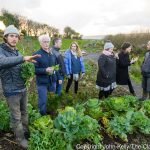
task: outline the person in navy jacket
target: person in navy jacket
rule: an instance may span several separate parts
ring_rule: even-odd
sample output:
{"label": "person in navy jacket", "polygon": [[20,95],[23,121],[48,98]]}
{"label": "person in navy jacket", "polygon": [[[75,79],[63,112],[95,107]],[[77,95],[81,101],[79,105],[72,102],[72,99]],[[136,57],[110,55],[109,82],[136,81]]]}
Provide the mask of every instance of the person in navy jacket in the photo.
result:
{"label": "person in navy jacket", "polygon": [[41,56],[41,57],[36,59],[37,63],[35,63],[35,68],[36,80],[38,92],[38,102],[39,110],[41,114],[42,115],[46,115],[46,106],[47,96],[47,92],[51,92],[55,93],[56,89],[56,81],[58,80],[60,83],[61,85],[62,81],[59,72],[60,71],[54,71],[52,66],[54,66],[58,64],[57,58],[56,57],[52,52],[52,51],[49,46],[50,44],[50,37],[47,35],[41,35],[40,37],[39,35],[39,40],[41,47],[42,48],[33,54],[40,54]]}
{"label": "person in navy jacket", "polygon": [[68,82],[66,88],[66,93],[68,93],[71,86],[73,79],[75,83],[74,90],[74,91],[77,95],[78,87],[78,83],[79,79],[83,77],[85,73],[85,68],[83,59],[81,51],[77,43],[75,42],[73,42],[70,47],[65,53],[65,61],[66,73],[68,78]]}

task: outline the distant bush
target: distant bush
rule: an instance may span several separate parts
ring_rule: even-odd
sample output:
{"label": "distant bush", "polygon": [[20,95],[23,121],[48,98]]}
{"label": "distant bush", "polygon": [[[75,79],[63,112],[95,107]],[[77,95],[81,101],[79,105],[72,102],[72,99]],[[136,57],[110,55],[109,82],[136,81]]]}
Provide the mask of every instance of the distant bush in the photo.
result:
{"label": "distant bush", "polygon": [[146,48],[146,44],[150,39],[150,32],[146,32],[148,33],[138,33],[124,34],[110,35],[106,36],[104,40],[108,40],[108,39],[115,45],[116,49],[120,49],[123,42],[127,41],[131,43],[133,45],[133,49],[136,54],[140,54],[144,52],[143,50],[147,49]]}

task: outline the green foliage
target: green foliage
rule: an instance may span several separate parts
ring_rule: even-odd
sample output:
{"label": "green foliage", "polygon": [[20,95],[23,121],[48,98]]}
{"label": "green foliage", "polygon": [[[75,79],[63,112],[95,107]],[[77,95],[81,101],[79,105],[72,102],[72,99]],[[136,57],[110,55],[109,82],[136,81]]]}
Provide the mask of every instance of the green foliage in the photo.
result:
{"label": "green foliage", "polygon": [[39,132],[41,131],[36,130],[31,133],[29,144],[28,150],[66,150],[66,143],[63,137],[63,135],[59,130],[55,129],[47,129],[49,128],[45,129],[43,132]]}
{"label": "green foliage", "polygon": [[9,125],[10,115],[6,102],[2,100],[0,100],[0,131],[3,130],[4,131],[8,131],[10,129]]}
{"label": "green foliage", "polygon": [[132,124],[131,126],[131,122],[132,114],[135,113],[131,110],[132,111],[128,111],[125,116],[116,116],[111,120],[110,121],[108,124],[107,132],[112,135],[120,137],[123,141],[128,142],[127,135],[128,133],[132,134],[134,130]]}
{"label": "green foliage", "polygon": [[28,104],[28,108],[29,120],[29,124],[32,125],[34,121],[41,117],[40,113],[36,110],[32,108],[34,107],[29,103]]}
{"label": "green foliage", "polygon": [[[53,128],[53,121],[49,115],[40,117],[42,116],[37,112],[38,111],[32,109],[33,107],[29,104],[28,108],[29,107],[30,108],[29,111],[30,120],[32,123],[30,122],[30,130],[31,134],[30,136],[29,145],[28,149],[31,150],[55,150],[60,149],[65,150],[66,146],[66,143],[63,137],[63,134],[58,130]],[[36,116],[33,116],[34,115]]]}
{"label": "green foliage", "polygon": [[53,71],[58,71],[60,69],[59,66],[60,65],[56,65],[51,67],[55,70]]}
{"label": "green foliage", "polygon": [[64,28],[65,38],[73,38],[80,39],[81,37],[81,35],[73,29],[72,28],[67,26],[67,27]]}
{"label": "green foliage", "polygon": [[24,81],[27,88],[30,86],[30,82],[31,82],[35,75],[35,68],[33,63],[26,62],[22,64],[22,66],[21,75]]}
{"label": "green foliage", "polygon": [[118,50],[120,49],[123,42],[128,41],[133,45],[133,52],[135,53],[139,52],[137,53],[139,54],[143,53],[143,50],[146,49],[145,45],[150,38],[150,33],[148,32],[144,33],[135,33],[127,34],[123,34],[109,35],[105,37],[105,40],[110,40],[115,46]]}
{"label": "green foliage", "polygon": [[86,116],[80,112],[81,113],[77,113],[77,112],[74,108],[70,107],[66,107],[63,111],[60,112],[54,121],[55,127],[63,132],[64,132],[64,136],[67,142],[67,139],[70,145],[71,145],[79,142],[84,139],[86,139],[97,144],[101,141],[101,138],[99,132],[99,125],[97,121],[88,116]]}
{"label": "green foliage", "polygon": [[87,102],[86,109],[87,107],[86,112],[87,114],[93,118],[99,120],[99,118],[103,116],[102,108],[100,107],[100,103],[98,99],[89,99]]}
{"label": "green foliage", "polygon": [[105,101],[104,102],[103,106],[104,105],[106,109],[110,110],[121,111],[128,111],[130,109],[136,104],[137,98],[136,98],[132,96],[125,96],[121,97],[115,97],[109,98]]}
{"label": "green foliage", "polygon": [[50,116],[48,114],[47,116],[43,116],[34,121],[33,126],[34,128],[40,131],[42,131],[46,129],[47,128],[51,129],[52,127],[53,129],[53,121],[52,121]]}
{"label": "green foliage", "polygon": [[130,75],[133,80],[137,83],[141,83],[142,79],[141,71],[141,67],[144,59],[143,56],[144,55],[141,55],[138,60],[135,64],[131,65],[130,70]]}
{"label": "green foliage", "polygon": [[150,100],[147,100],[143,102],[143,105],[141,109],[143,110],[141,111],[144,111],[149,117],[150,115]]}
{"label": "green foliage", "polygon": [[54,71],[53,72],[53,73],[48,73],[48,75],[52,75],[54,73],[54,72],[59,70],[59,65],[54,65],[56,66],[51,66]]}
{"label": "green foliage", "polygon": [[132,119],[132,124],[133,124],[135,128],[136,126],[138,130],[139,129],[141,133],[148,134],[150,134],[150,119],[143,113],[145,112],[139,111],[138,111],[134,113]]}
{"label": "green foliage", "polygon": [[12,23],[15,27],[19,28],[19,19],[18,15],[10,13],[6,10],[2,10],[2,15],[0,19],[1,20],[3,21],[6,26],[12,25]]}

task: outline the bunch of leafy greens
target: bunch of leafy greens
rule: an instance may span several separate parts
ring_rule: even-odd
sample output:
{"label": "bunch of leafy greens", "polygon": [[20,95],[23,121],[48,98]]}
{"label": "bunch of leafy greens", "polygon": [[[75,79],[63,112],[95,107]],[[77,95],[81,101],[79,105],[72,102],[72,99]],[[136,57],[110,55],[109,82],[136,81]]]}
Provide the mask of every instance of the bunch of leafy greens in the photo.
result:
{"label": "bunch of leafy greens", "polygon": [[35,68],[34,64],[29,62],[26,62],[22,64],[21,76],[23,79],[27,88],[30,86],[30,82],[31,82],[35,75]]}
{"label": "bunch of leafy greens", "polygon": [[53,73],[48,73],[48,75],[52,75],[54,72],[59,70],[60,68],[59,67],[59,63],[58,65],[52,66],[50,67],[53,69]]}

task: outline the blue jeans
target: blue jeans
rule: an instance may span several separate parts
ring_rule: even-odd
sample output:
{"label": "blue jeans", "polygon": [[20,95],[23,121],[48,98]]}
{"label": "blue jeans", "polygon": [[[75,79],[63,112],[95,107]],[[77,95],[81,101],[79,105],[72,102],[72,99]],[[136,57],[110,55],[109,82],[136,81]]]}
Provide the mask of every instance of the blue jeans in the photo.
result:
{"label": "blue jeans", "polygon": [[61,76],[62,77],[61,81],[62,79],[62,84],[59,84],[58,79],[56,85],[56,90],[55,95],[56,93],[59,97],[61,94],[63,86],[64,78],[65,77]]}
{"label": "blue jeans", "polygon": [[38,104],[39,110],[41,115],[46,115],[47,109],[46,110],[47,96],[47,92],[51,92],[55,93],[56,89],[56,82],[54,82],[50,85],[38,85]]}

